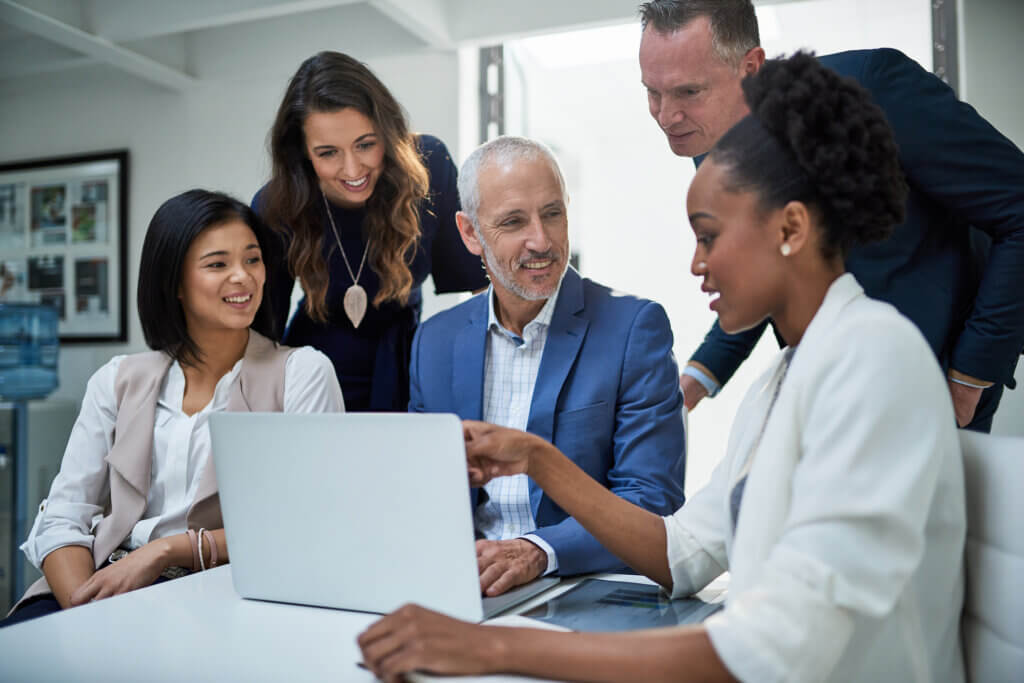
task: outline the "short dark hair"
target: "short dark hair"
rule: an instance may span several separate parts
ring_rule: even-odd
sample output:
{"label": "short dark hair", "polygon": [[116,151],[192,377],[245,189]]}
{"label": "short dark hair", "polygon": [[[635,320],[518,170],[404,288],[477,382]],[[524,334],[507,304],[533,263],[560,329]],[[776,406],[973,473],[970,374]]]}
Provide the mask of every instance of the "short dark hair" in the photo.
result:
{"label": "short dark hair", "polygon": [[670,34],[681,29],[698,18],[705,17],[709,19],[714,52],[723,62],[737,67],[745,54],[760,44],[758,24],[752,0],[652,0],[639,5],[638,10],[643,30],[650,26],[659,33]]}
{"label": "short dark hair", "polygon": [[821,65],[812,53],[799,52],[788,58],[768,60],[757,74],[743,79],[742,88],[751,113],[720,138],[709,154],[711,159],[727,167],[727,190],[757,192],[760,206],[767,210],[780,208],[790,201],[801,201],[818,214],[823,224],[822,251],[826,257],[845,256],[852,246],[885,240],[904,219],[907,188],[893,135],[882,110],[874,103],[869,93],[852,79],[842,77]]}
{"label": "short dark hair", "polygon": [[185,256],[193,241],[207,228],[237,219],[248,225],[255,235],[261,250],[267,275],[261,304],[250,327],[272,340],[277,338],[268,283],[277,266],[273,261],[281,246],[272,244],[272,240],[279,240],[249,206],[223,193],[194,189],[166,200],[158,209],[149,224],[142,248],[139,270],[137,304],[141,325],[148,346],[154,350],[165,351],[181,364],[194,364],[200,360],[201,352],[194,340],[190,337],[178,293],[181,286]]}

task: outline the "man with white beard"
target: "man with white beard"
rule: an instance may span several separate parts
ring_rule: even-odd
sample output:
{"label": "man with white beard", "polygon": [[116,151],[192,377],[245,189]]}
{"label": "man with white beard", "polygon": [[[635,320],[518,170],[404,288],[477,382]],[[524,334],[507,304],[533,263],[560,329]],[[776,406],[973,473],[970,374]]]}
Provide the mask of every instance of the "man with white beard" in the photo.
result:
{"label": "man with white beard", "polygon": [[[451,412],[462,417],[526,430],[551,441],[586,473],[623,497],[661,516],[683,505],[684,431],[672,333],[664,309],[652,301],[618,293],[582,277],[570,266],[565,182],[552,152],[538,141],[503,136],[476,149],[463,165],[458,182],[462,210],[456,217],[462,239],[472,253],[480,256],[492,283],[487,291],[424,322],[415,335],[410,366],[410,411]],[[472,492],[482,593],[492,597],[544,574],[568,575],[622,569],[625,565],[541,492],[525,475],[502,477]]]}

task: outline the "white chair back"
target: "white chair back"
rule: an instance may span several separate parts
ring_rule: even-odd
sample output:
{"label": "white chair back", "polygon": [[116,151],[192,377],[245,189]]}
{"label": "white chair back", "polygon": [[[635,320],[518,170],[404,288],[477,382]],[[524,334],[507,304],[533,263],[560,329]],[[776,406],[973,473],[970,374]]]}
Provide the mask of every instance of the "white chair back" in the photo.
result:
{"label": "white chair back", "polygon": [[966,573],[966,593],[962,627],[968,679],[974,683],[1012,681],[1024,681],[1024,438],[1000,437],[961,430],[961,444],[964,458],[967,514]]}

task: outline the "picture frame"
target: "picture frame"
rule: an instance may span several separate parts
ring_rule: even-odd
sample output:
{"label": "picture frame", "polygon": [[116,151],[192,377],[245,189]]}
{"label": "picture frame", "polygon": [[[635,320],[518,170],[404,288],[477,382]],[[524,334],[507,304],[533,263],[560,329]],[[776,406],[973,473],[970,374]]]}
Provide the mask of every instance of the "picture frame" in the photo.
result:
{"label": "picture frame", "polygon": [[78,155],[29,160],[0,164],[0,301],[41,303],[53,305],[59,313],[59,335],[61,344],[127,342],[128,150],[124,149]]}

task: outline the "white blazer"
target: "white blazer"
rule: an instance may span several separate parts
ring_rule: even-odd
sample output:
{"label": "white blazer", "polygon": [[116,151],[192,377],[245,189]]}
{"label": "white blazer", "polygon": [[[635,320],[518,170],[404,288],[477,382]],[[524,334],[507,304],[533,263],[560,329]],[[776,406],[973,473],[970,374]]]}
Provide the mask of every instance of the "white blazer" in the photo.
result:
{"label": "white blazer", "polygon": [[[847,273],[834,282],[796,349],[767,424],[765,420],[781,358],[752,386],[738,411],[725,457],[708,485],[665,520],[674,597],[694,593],[727,569],[732,572],[726,608],[705,623],[712,643],[728,669],[742,681],[964,681],[958,626],[963,599],[964,487],[959,443],[946,382],[927,343],[917,329],[891,306],[868,298],[854,277]],[[734,536],[729,498],[749,457],[753,457]],[[755,455],[750,454],[762,425],[766,427]]]}

